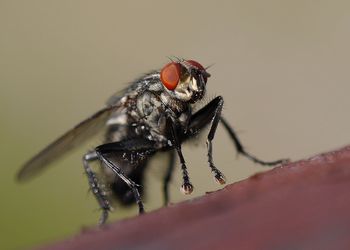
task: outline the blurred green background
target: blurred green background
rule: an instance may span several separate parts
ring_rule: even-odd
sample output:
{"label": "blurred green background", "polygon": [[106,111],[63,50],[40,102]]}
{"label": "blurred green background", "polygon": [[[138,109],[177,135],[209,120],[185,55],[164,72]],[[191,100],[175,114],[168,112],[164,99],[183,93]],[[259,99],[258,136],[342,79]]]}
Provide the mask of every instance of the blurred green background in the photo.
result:
{"label": "blurred green background", "polygon": [[[259,1],[46,1],[1,1],[0,3],[0,144],[1,164],[0,187],[0,249],[25,248],[58,240],[77,233],[85,226],[95,225],[100,214],[93,196],[88,193],[88,186],[80,161],[83,148],[53,166],[40,176],[27,183],[17,184],[13,178],[24,162],[58,136],[103,106],[106,99],[133,79],[150,70],[162,67],[172,55],[197,60],[204,65],[214,64],[209,71],[212,75],[208,84],[208,98],[221,94],[225,99],[224,115],[239,132],[240,138],[251,152],[266,160],[288,157],[295,160],[350,143],[349,92],[350,28],[350,1],[279,1],[275,0]],[[171,188],[172,201],[175,202],[221,188],[214,182],[207,165],[205,143],[203,139],[198,145],[185,145],[184,151],[195,191],[191,197],[183,197],[179,190],[181,179],[179,171],[175,173]],[[235,157],[235,151],[226,134],[220,130],[214,143],[214,154],[217,166],[224,172],[230,184],[264,169],[241,157]],[[166,158],[160,157],[148,171],[146,209],[150,211],[161,206],[160,186]],[[117,206],[110,221],[135,215],[136,209],[122,209]]]}

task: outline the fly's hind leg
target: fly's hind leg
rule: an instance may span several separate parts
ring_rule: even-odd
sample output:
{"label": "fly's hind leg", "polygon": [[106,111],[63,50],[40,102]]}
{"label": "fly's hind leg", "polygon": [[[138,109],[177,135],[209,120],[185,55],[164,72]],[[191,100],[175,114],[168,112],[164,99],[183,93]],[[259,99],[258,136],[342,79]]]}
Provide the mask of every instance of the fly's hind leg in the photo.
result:
{"label": "fly's hind leg", "polygon": [[95,149],[96,154],[99,160],[104,163],[104,165],[111,169],[114,173],[126,183],[132,191],[136,202],[139,208],[139,213],[144,213],[144,206],[140,194],[138,190],[139,185],[129,178],[122,170],[122,169],[109,159],[108,154],[112,153],[121,152],[133,154],[137,154],[144,157],[155,152],[154,143],[150,141],[143,139],[130,139],[122,141],[104,144],[99,146]]}
{"label": "fly's hind leg", "polygon": [[88,153],[83,156],[83,164],[85,171],[86,175],[87,175],[90,188],[96,199],[99,205],[102,210],[102,214],[100,218],[99,223],[101,225],[105,223],[108,217],[108,213],[111,211],[111,207],[106,195],[105,191],[103,189],[96,175],[93,171],[89,165],[89,162],[93,161],[98,160],[98,156],[97,156],[96,152],[93,151]]}

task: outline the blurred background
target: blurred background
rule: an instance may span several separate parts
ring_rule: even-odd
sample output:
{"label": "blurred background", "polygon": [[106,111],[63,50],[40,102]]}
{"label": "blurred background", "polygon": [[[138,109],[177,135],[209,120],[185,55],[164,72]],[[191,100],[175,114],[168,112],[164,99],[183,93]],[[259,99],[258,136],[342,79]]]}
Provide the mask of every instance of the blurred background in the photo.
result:
{"label": "blurred background", "polygon": [[[20,184],[15,181],[15,175],[24,162],[61,134],[102,107],[108,97],[145,72],[162,67],[168,61],[167,56],[176,56],[196,60],[206,66],[214,64],[209,70],[212,75],[208,83],[208,100],[216,95],[223,95],[225,102],[223,114],[239,133],[241,140],[249,151],[263,159],[270,160],[286,157],[297,160],[340,147],[350,142],[349,90],[350,30],[350,1],[279,1],[275,0],[259,1],[43,1],[2,1],[0,3],[0,148],[1,164],[0,187],[0,249],[25,248],[58,240],[79,232],[83,227],[96,225],[100,212],[93,196],[89,193],[80,158],[86,148],[82,148],[51,167],[36,179]],[[184,152],[192,181],[195,187],[194,194],[185,198],[179,191],[182,175],[177,171],[171,184],[171,201],[175,202],[194,197],[221,188],[213,179],[206,162],[205,138],[195,145],[185,145]],[[225,133],[219,128],[214,145],[215,164],[226,174],[228,183],[233,183],[265,169],[241,157],[236,157],[235,149]],[[147,173],[145,206],[148,211],[159,208],[162,202],[160,189],[166,158],[161,156],[152,165]],[[136,208],[126,209],[116,206],[110,221],[136,215]]]}

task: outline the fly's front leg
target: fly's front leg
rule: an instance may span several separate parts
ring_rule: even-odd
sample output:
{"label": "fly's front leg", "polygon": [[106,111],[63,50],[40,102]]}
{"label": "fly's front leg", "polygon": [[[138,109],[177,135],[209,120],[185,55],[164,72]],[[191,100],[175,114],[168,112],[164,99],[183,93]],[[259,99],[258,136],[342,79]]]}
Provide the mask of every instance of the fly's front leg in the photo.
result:
{"label": "fly's front leg", "polygon": [[206,143],[207,147],[207,152],[209,167],[210,167],[216,181],[221,184],[225,184],[225,178],[221,171],[216,168],[213,162],[212,149],[212,141],[214,137],[218,124],[221,118],[221,113],[223,105],[224,102],[222,97],[220,96],[216,98],[208,105],[211,105],[212,112],[212,120],[210,129],[209,134],[208,134]]}
{"label": "fly's front leg", "polygon": [[[235,146],[238,153],[246,157],[256,163],[267,166],[271,166],[281,164],[288,162],[287,158],[274,161],[264,161],[259,159],[246,151],[232,127],[229,124],[223,117],[220,117],[223,101],[222,97],[219,96],[214,99],[208,104],[194,114],[191,117],[187,134],[181,134],[181,140],[183,141],[194,136],[202,129],[211,122],[212,126],[208,136],[209,141],[211,141],[210,138],[213,138],[218,121],[220,121],[228,133],[232,140]],[[211,143],[207,143],[208,147],[208,156],[210,159],[211,151]]]}
{"label": "fly's front leg", "polygon": [[108,217],[108,213],[111,211],[111,207],[106,195],[106,193],[100,183],[95,173],[94,173],[89,165],[89,161],[93,161],[98,159],[96,152],[89,152],[83,156],[83,164],[85,171],[86,175],[87,175],[90,188],[95,197],[96,198],[99,205],[102,210],[102,214],[100,218],[99,223],[101,225],[105,223]]}
{"label": "fly's front leg", "polygon": [[144,213],[144,206],[140,194],[138,190],[139,185],[132,180],[124,173],[120,167],[119,167],[108,158],[108,154],[111,153],[121,152],[132,153],[130,152],[142,154],[145,156],[149,154],[154,153],[153,142],[148,141],[143,139],[132,139],[128,140],[105,144],[98,146],[95,150],[98,158],[119,177],[127,184],[132,191],[136,202],[139,208],[139,213]]}
{"label": "fly's front leg", "polygon": [[191,116],[188,127],[185,133],[180,134],[181,141],[184,141],[194,136],[199,133],[199,131],[208,125],[211,124],[210,130],[208,134],[206,143],[207,147],[207,152],[209,167],[210,167],[216,181],[221,184],[225,184],[225,178],[219,169],[217,169],[213,162],[212,143],[218,124],[221,118],[221,113],[223,105],[223,98],[220,96],[218,96],[205,106]]}
{"label": "fly's front leg", "polygon": [[191,194],[193,191],[193,186],[190,182],[186,164],[183,156],[181,147],[181,143],[178,136],[174,121],[170,118],[172,117],[167,117],[167,127],[170,128],[171,138],[172,143],[178,154],[181,166],[183,177],[183,184],[181,187],[181,191],[185,194]]}

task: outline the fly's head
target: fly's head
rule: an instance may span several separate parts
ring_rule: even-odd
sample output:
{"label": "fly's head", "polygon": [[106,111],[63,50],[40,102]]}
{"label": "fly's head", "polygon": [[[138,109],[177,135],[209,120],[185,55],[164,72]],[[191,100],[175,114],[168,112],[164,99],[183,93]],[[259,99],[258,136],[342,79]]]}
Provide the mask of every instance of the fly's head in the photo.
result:
{"label": "fly's head", "polygon": [[194,103],[202,98],[205,94],[207,78],[211,76],[202,65],[196,61],[192,60],[180,60],[178,61],[169,63],[163,67],[160,73],[160,79],[163,84],[165,88],[172,96],[181,101],[186,102]]}

